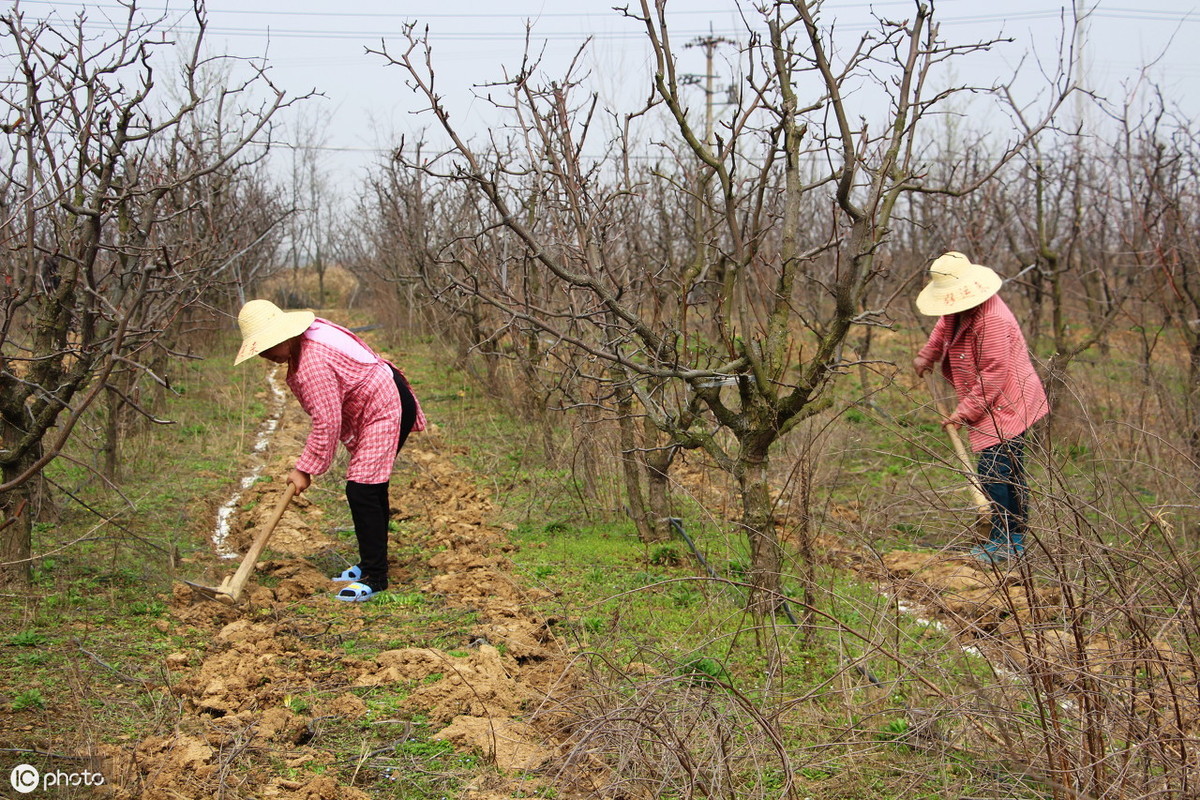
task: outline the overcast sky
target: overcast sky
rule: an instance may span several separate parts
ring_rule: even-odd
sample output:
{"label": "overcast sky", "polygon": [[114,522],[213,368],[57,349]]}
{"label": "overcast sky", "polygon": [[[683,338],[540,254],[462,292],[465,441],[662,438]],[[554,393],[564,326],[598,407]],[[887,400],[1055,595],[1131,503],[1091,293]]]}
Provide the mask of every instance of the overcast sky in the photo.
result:
{"label": "overcast sky", "polygon": [[[555,75],[588,37],[593,37],[586,60],[597,92],[628,110],[646,93],[648,70],[643,28],[614,10],[612,0],[421,0],[209,0],[208,49],[251,58],[266,57],[277,85],[295,95],[315,90],[325,96],[310,104],[309,118],[330,120],[322,135],[329,168],[341,175],[343,187],[398,134],[430,124],[411,116],[419,101],[405,85],[403,73],[365,50],[400,46],[407,21],[429,26],[439,84],[458,120],[483,120],[481,102],[470,98],[470,86],[502,77],[520,63],[528,22],[535,50],[543,51],[548,74]],[[1200,118],[1200,4],[1185,0],[1146,0],[1145,8],[1130,0],[1103,0],[1092,7],[1086,46],[1087,81],[1117,100],[1144,67],[1190,119]],[[1004,74],[1023,59],[1031,76],[1036,67],[1030,54],[1053,60],[1061,33],[1062,4],[1040,0],[941,0],[934,4],[944,38],[955,43],[1010,36],[1015,42],[972,57],[961,69],[983,76]],[[743,43],[747,36],[735,0],[670,0],[668,7],[676,46],[710,33]],[[913,0],[885,0],[872,4],[830,0],[824,4],[822,19],[836,20],[848,48],[868,28],[871,12],[896,19],[911,16]],[[90,21],[97,26],[121,13],[115,0],[64,3],[59,0],[20,0],[19,6],[28,17],[71,16],[86,7]],[[166,13],[184,37],[196,29],[185,13],[191,2],[159,0],[139,5],[148,13]],[[704,73],[701,49],[679,49],[682,72]]]}

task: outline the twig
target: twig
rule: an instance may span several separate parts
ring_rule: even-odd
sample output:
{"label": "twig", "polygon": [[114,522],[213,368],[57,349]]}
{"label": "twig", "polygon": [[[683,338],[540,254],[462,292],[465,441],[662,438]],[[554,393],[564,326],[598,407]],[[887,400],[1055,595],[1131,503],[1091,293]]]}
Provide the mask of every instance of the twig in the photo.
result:
{"label": "twig", "polygon": [[14,523],[22,516],[28,501],[23,497],[18,504],[16,509],[13,514],[6,519],[3,523],[0,523],[0,531],[2,531]]}
{"label": "twig", "polygon": [[223,800],[227,789],[226,782],[234,760],[251,745],[257,733],[257,725],[251,725],[241,733],[248,735],[244,742],[238,743],[230,752],[227,758],[223,758],[218,780],[219,790],[217,795],[219,800]]}
{"label": "twig", "polygon": [[[400,745],[408,740],[411,732],[411,722],[406,727],[404,735],[388,744],[370,751],[353,759],[357,762],[356,770],[354,774],[357,775],[358,770],[365,761],[383,753],[395,751],[394,750]],[[349,763],[352,759],[343,759],[335,763],[342,764]],[[350,783],[353,784],[353,778]]]}
{"label": "twig", "polygon": [[333,621],[327,621],[323,630],[316,633],[297,636],[301,640],[305,640],[315,638],[326,635],[333,626]]}
{"label": "twig", "polygon": [[153,686],[152,682],[144,679],[129,676],[119,670],[101,659],[95,654],[83,648],[77,639],[72,638],[72,642],[80,652],[87,656],[99,665],[109,670],[124,681],[130,683],[135,683],[144,686]]}
{"label": "twig", "polygon": [[[117,521],[117,515],[109,516],[88,504],[61,484],[49,479],[45,480],[83,508],[90,512],[100,519],[99,523],[90,530],[96,530],[105,524],[115,527],[128,537],[169,556],[170,551],[158,544],[134,532],[124,525]],[[123,499],[136,511],[136,505],[122,495]],[[50,554],[48,553],[38,557]]]}

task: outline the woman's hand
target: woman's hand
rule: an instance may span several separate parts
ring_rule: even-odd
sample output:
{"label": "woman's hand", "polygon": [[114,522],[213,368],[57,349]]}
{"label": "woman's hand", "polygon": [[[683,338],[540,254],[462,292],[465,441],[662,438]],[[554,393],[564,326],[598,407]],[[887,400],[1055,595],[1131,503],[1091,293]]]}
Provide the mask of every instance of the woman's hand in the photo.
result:
{"label": "woman's hand", "polygon": [[311,475],[294,467],[288,475],[286,480],[296,486],[296,494],[298,495],[304,492],[312,483]]}
{"label": "woman's hand", "polygon": [[965,421],[960,418],[957,414],[951,414],[951,415],[942,420],[940,424],[946,430],[956,430],[966,425]]}
{"label": "woman's hand", "polygon": [[932,369],[933,363],[930,359],[919,356],[913,359],[913,367],[918,377],[922,377]]}

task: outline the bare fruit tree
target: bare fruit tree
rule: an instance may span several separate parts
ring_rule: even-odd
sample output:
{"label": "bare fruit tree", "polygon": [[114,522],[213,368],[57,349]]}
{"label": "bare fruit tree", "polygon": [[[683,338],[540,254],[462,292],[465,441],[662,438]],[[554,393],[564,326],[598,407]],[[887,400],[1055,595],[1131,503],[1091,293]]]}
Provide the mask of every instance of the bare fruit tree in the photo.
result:
{"label": "bare fruit tree", "polygon": [[1179,390],[1168,390],[1165,406],[1178,408],[1178,427],[1185,441],[1185,451],[1195,465],[1200,465],[1200,239],[1195,222],[1200,211],[1200,196],[1196,188],[1200,165],[1197,153],[1200,137],[1193,122],[1160,104],[1134,126],[1129,126],[1121,161],[1129,175],[1122,185],[1128,187],[1127,213],[1120,234],[1133,269],[1128,270],[1129,282],[1125,292],[1140,301],[1141,314],[1137,327],[1144,343],[1141,356],[1146,377],[1150,375],[1153,349],[1166,331],[1177,329],[1186,353],[1186,365],[1179,380],[1166,380],[1167,387],[1182,384]]}
{"label": "bare fruit tree", "polygon": [[[447,288],[490,305],[504,330],[533,330],[576,376],[610,389],[596,396],[624,416],[642,414],[665,439],[642,447],[701,449],[736,481],[741,499],[740,524],[750,549],[750,609],[764,615],[780,606],[783,557],[769,482],[772,447],[802,421],[830,407],[829,382],[856,363],[843,346],[852,329],[886,324],[886,301],[865,309],[866,292],[881,279],[880,251],[887,245],[898,199],[909,193],[964,195],[984,184],[1044,126],[1070,90],[1065,78],[1055,85],[1031,122],[994,146],[992,162],[966,182],[951,173],[945,181],[930,182],[924,133],[950,99],[967,92],[996,94],[998,109],[1004,109],[1002,86],[932,86],[949,64],[998,43],[947,44],[940,38],[929,5],[914,3],[908,20],[877,19],[876,28],[847,43],[821,22],[818,2],[764,2],[729,66],[740,76],[733,100],[710,137],[691,112],[662,1],[641,0],[640,11],[624,14],[644,30],[654,65],[648,106],[625,115],[605,111],[586,90],[577,61],[561,79],[539,83],[536,63],[524,63],[514,78],[486,90],[510,124],[476,143],[459,130],[439,93],[429,45],[414,28],[405,52],[379,54],[405,71],[451,144],[446,153],[408,164],[441,182],[460,184],[489,209],[468,246],[448,246],[442,278]],[[521,247],[510,259],[479,244],[499,226]],[[677,213],[655,228],[656,208],[646,197],[691,215],[682,225]],[[664,256],[645,239],[661,236],[685,257]]]}
{"label": "bare fruit tree", "polygon": [[[68,23],[28,20],[16,9],[0,19],[6,39],[6,80],[0,89],[4,127],[0,169],[0,267],[0,528],[0,582],[21,584],[28,579],[31,550],[31,523],[43,469],[62,453],[84,414],[107,390],[121,396],[129,380],[113,378],[119,372],[151,372],[172,322],[210,287],[232,275],[241,256],[262,242],[267,230],[226,230],[227,219],[213,219],[222,202],[249,201],[253,190],[238,182],[265,152],[251,141],[265,134],[271,116],[288,102],[259,69],[229,87],[205,82],[205,71],[213,66],[202,50],[205,22],[202,2],[193,11],[201,33],[187,48],[165,36],[165,20],[147,18],[134,2],[124,2],[122,22],[94,35],[84,13]],[[168,53],[186,53],[167,83],[177,86],[175,96],[159,85]]]}

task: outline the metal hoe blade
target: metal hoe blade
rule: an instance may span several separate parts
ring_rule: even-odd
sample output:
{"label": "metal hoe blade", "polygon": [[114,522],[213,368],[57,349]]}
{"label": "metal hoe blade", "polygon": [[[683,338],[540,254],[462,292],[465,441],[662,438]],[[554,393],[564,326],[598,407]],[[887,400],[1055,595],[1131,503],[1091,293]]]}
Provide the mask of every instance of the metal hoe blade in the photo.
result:
{"label": "metal hoe blade", "polygon": [[247,581],[252,573],[257,561],[288,504],[296,492],[296,485],[289,482],[285,491],[267,524],[255,539],[235,574],[231,577],[226,577],[219,587],[211,587],[187,581],[182,581],[205,598],[229,605],[236,605],[240,600]]}
{"label": "metal hoe blade", "polygon": [[182,580],[183,583],[193,590],[193,592],[206,599],[228,605],[234,605],[235,601],[232,597],[221,589],[201,584],[186,580]]}

